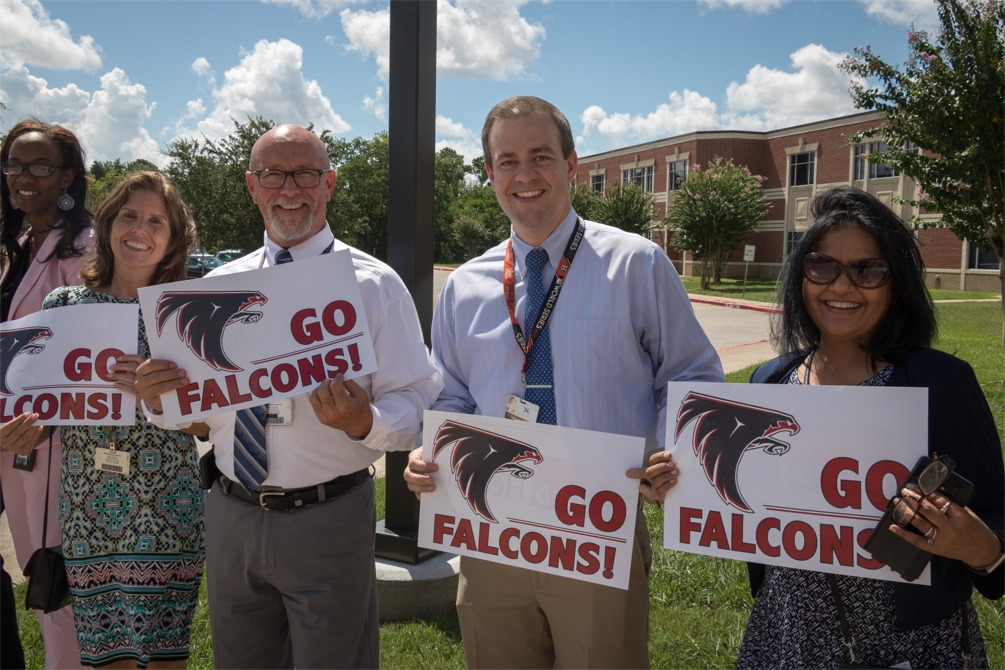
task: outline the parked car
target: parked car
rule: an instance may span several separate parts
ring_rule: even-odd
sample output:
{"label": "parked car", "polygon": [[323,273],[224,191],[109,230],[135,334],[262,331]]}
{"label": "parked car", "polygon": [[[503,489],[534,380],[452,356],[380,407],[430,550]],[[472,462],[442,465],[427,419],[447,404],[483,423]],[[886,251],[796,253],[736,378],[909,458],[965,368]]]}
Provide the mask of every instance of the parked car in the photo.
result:
{"label": "parked car", "polygon": [[234,260],[243,256],[244,252],[240,250],[232,249],[231,249],[218,252],[215,257],[219,260],[225,263]]}
{"label": "parked car", "polygon": [[200,278],[212,270],[223,265],[222,261],[211,255],[207,254],[191,254],[187,261],[187,276],[189,279],[196,278]]}

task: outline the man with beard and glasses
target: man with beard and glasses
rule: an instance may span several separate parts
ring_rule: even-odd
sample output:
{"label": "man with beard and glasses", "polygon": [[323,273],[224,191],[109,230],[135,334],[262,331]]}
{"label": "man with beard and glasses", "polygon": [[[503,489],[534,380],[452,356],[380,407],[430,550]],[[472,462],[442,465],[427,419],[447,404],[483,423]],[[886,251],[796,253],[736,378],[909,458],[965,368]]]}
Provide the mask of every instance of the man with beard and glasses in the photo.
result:
{"label": "man with beard and glasses", "polygon": [[[222,668],[293,668],[377,667],[379,660],[377,595],[373,552],[375,517],[374,485],[368,467],[385,451],[412,448],[424,412],[444,386],[425,346],[417,313],[406,287],[389,266],[350,247],[379,370],[355,380],[327,379],[315,391],[293,397],[292,425],[254,425],[263,419],[251,410],[206,418],[219,472],[205,504],[207,575],[215,664]],[[337,180],[321,140],[305,128],[285,124],[267,131],[254,145],[246,178],[250,194],[264,216],[265,246],[213,271],[210,276],[246,271],[313,257],[348,247],[334,238],[324,217]],[[153,423],[163,422],[159,396],[189,383],[184,371],[168,361],[150,360],[137,369],[137,386]],[[248,463],[248,434],[264,435],[266,469]],[[304,503],[286,511],[262,507],[262,490],[270,507],[287,498]]]}

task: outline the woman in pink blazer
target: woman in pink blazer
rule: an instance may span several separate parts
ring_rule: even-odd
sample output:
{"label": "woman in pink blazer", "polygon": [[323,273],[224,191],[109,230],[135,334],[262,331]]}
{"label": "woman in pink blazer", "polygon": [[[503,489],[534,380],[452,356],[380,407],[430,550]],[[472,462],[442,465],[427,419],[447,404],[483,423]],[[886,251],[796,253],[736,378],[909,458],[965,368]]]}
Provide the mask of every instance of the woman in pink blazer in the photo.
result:
{"label": "woman in pink blazer", "polygon": [[[0,148],[0,166],[4,175],[0,183],[0,236],[5,270],[0,278],[0,322],[18,319],[40,310],[43,298],[56,287],[81,284],[78,274],[92,239],[91,214],[85,209],[86,175],[84,156],[77,138],[67,129],[28,118],[13,127]],[[23,570],[33,552],[41,547],[49,444],[47,431],[33,425],[37,415],[24,414],[0,428],[0,473],[3,502],[18,562]],[[65,607],[48,615],[37,612],[46,649],[46,668],[81,668],[71,607]],[[61,456],[58,430],[53,434],[47,546],[59,545],[58,497]],[[37,442],[34,468],[31,472],[14,468],[14,453],[6,448],[27,439]],[[6,637],[9,622],[3,622]]]}

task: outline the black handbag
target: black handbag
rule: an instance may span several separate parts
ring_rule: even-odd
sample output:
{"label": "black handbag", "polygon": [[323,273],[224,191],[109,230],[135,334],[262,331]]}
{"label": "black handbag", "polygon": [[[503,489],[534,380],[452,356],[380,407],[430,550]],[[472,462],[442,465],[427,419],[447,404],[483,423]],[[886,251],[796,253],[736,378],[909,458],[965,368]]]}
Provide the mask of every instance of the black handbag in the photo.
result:
{"label": "black handbag", "polygon": [[42,548],[37,549],[30,558],[23,572],[27,579],[25,602],[25,609],[42,610],[46,615],[70,604],[70,591],[61,544],[51,547],[46,547],[49,498],[49,491],[51,472],[52,438],[50,431],[44,523]]}

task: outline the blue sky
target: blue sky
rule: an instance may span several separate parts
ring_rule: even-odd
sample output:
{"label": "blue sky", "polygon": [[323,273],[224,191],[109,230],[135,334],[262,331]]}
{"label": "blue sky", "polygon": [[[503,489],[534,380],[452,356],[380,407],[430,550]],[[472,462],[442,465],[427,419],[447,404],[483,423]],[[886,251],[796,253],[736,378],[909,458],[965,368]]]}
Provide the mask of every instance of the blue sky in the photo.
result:
{"label": "blue sky", "polygon": [[[931,28],[936,18],[932,0],[550,0],[439,0],[437,110],[437,146],[452,146],[469,158],[479,154],[478,134],[486,112],[499,100],[517,94],[537,95],[553,102],[570,117],[580,156],[694,130],[726,128],[766,130],[854,112],[847,92],[848,78],[835,67],[855,46],[868,44],[889,62],[906,59],[908,27]],[[276,121],[316,125],[349,137],[386,130],[387,88],[388,2],[359,0],[99,0],[0,0],[0,99],[8,108],[0,120],[1,131],[29,113],[69,126],[79,133],[91,160],[146,158],[163,165],[162,149],[175,137],[219,137],[229,129],[228,117],[257,112]]]}

